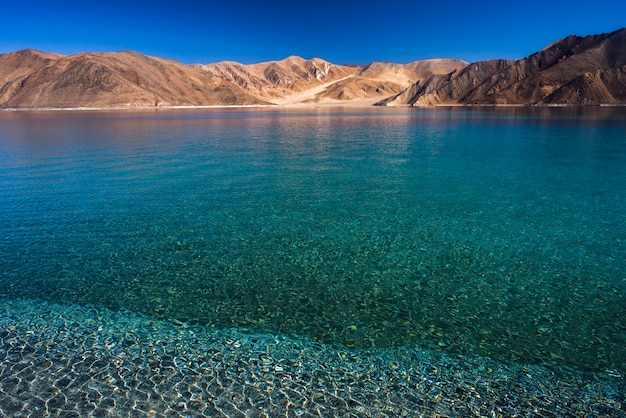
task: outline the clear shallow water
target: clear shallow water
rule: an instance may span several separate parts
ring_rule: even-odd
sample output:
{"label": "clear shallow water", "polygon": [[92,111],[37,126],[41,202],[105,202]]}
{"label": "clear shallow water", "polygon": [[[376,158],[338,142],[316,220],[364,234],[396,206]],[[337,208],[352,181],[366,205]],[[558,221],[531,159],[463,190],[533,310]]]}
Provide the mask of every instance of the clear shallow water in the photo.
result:
{"label": "clear shallow water", "polygon": [[282,333],[352,348],[414,345],[457,353],[483,355],[497,360],[544,363],[587,370],[626,370],[626,112],[622,109],[460,109],[398,109],[293,111],[247,110],[126,113],[0,113],[0,293],[6,298],[28,298],[130,310],[163,319],[192,322],[219,328],[241,328],[251,332]]}

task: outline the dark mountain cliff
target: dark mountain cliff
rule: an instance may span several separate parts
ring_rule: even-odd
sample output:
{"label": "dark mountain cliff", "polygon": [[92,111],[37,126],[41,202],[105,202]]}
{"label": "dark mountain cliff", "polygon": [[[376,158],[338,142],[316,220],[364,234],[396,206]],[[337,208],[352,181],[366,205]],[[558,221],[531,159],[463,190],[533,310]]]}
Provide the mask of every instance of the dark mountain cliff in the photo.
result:
{"label": "dark mountain cliff", "polygon": [[497,60],[474,63],[462,70],[418,82],[398,94],[378,103],[382,105],[406,104],[413,105],[451,104],[626,104],[626,28],[612,33],[584,37],[569,36],[523,59],[515,61]]}

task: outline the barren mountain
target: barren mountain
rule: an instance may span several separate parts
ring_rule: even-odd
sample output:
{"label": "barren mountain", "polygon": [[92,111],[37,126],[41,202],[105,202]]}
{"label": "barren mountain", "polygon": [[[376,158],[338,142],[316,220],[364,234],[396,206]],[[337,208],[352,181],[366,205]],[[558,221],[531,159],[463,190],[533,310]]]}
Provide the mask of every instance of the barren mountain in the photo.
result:
{"label": "barren mountain", "polygon": [[366,99],[378,100],[397,93],[410,84],[425,77],[465,67],[466,63],[456,60],[436,60],[418,61],[408,64],[376,63],[365,66],[340,66],[317,58],[308,60],[294,56],[282,60],[249,65],[227,62],[205,65],[186,65],[173,61],[146,56],[135,52],[105,53],[85,53],[68,56],[25,50],[0,56],[0,107],[18,108],[23,107],[146,107],[192,105],[239,105],[276,104],[289,105],[305,103],[343,103]]}
{"label": "barren mountain", "polygon": [[378,103],[382,105],[408,104],[413,105],[452,104],[607,104],[626,103],[626,28],[612,33],[585,37],[571,36],[554,43],[536,53],[517,61],[496,60],[474,63],[461,70],[419,81],[398,94]]}
{"label": "barren mountain", "polygon": [[378,103],[380,105],[429,105],[447,103],[461,103],[467,93],[472,92],[484,85],[485,81],[494,74],[503,72],[510,68],[513,61],[503,60],[491,60],[471,64],[462,69],[457,69],[443,75],[435,75],[416,82],[397,94]]}
{"label": "barren mountain", "polygon": [[175,105],[219,105],[262,104],[266,103],[239,87],[217,77],[211,77],[191,67],[174,61],[150,57],[134,52],[106,53],[85,53],[68,56],[43,53],[31,49],[0,55],[0,107],[18,108],[23,107],[103,107],[136,106],[145,107]]}
{"label": "barren mountain", "polygon": [[245,65],[234,62],[223,62],[201,66],[200,68],[212,76],[221,78],[231,82],[251,93],[268,100],[280,99],[292,94],[315,88],[321,85],[344,78],[357,72],[357,68],[335,65],[321,59],[316,58],[308,60],[296,56],[292,56],[280,61],[274,61],[249,65]]}
{"label": "barren mountain", "polygon": [[468,65],[465,61],[450,59],[430,59],[403,64],[375,62],[364,67],[353,76],[339,81],[330,86],[322,92],[317,93],[311,102],[339,102],[375,98],[379,99],[388,97],[401,91],[411,84],[436,74],[445,74]]}
{"label": "barren mountain", "polygon": [[62,55],[32,50],[23,50],[18,52],[0,55],[0,87],[17,78],[25,76],[46,66],[52,62],[62,57]]}
{"label": "barren mountain", "polygon": [[492,60],[468,64],[464,61],[449,59],[426,60],[403,64],[375,62],[364,66],[336,65],[318,58],[306,60],[295,55],[282,60],[249,65],[230,62],[202,65],[187,65],[174,61],[142,55],[136,52],[92,53],[65,55],[26,50],[0,55],[0,108],[211,106],[247,105],[342,104],[348,103],[390,105],[486,104],[626,104],[626,28],[615,32],[587,37],[568,36],[521,60]]}
{"label": "barren mountain", "polygon": [[276,103],[280,104],[287,103],[291,104],[298,103],[314,103],[323,104],[334,103],[359,102],[363,103],[367,99],[375,99],[370,103],[394,95],[413,83],[436,74],[445,74],[456,69],[463,68],[469,64],[461,60],[443,59],[434,59],[413,62],[408,64],[402,64],[377,62],[361,67],[340,67],[345,70],[342,74],[350,74],[335,81],[302,91],[297,94],[289,94],[282,100],[277,97]]}
{"label": "barren mountain", "polygon": [[452,71],[464,68],[469,64],[465,61],[454,59],[429,59],[425,60],[416,61],[406,64],[400,64],[377,62],[368,65],[359,72],[359,76],[369,79],[385,82],[391,82],[408,85],[437,74],[446,74]]}

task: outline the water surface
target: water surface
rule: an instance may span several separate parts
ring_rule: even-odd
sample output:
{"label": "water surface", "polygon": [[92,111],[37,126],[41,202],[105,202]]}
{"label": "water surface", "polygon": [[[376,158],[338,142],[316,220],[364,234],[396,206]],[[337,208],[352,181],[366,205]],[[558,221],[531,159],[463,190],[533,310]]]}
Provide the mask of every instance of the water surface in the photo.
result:
{"label": "water surface", "polygon": [[216,110],[204,111],[0,113],[0,294],[7,299],[26,298],[135,311],[162,319],[256,332],[292,335],[349,348],[404,346],[411,344],[463,354],[478,354],[499,360],[550,364],[588,370],[626,370],[626,110],[601,108],[531,109],[439,109],[305,110]]}

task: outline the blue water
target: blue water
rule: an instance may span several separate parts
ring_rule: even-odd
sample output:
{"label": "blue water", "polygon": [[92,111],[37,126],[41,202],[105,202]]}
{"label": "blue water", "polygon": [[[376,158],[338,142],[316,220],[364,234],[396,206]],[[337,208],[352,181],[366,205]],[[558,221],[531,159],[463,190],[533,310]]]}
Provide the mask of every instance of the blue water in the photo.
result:
{"label": "blue water", "polygon": [[478,354],[500,360],[568,366],[584,370],[626,370],[626,110],[618,108],[392,109],[350,110],[323,108],[316,110],[230,110],[119,112],[0,112],[0,297],[27,298],[135,311],[162,319],[193,322],[212,327],[291,335],[350,348],[417,345],[464,354]]}

